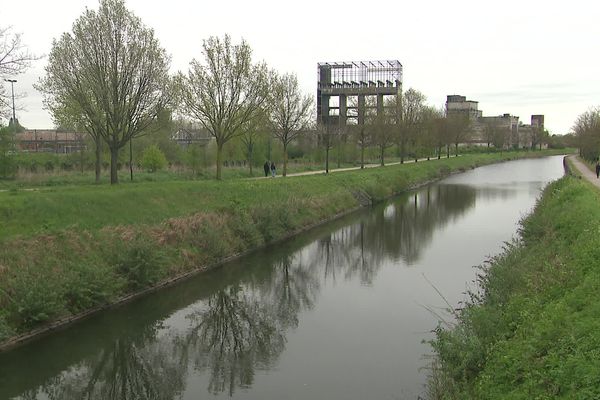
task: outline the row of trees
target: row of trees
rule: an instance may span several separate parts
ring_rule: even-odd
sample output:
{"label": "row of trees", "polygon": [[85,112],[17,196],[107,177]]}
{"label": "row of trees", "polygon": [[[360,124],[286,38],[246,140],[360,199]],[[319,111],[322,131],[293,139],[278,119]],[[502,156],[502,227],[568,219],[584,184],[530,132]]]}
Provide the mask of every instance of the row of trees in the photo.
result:
{"label": "row of trees", "polygon": [[188,73],[169,76],[170,58],[155,38],[153,30],[143,25],[140,19],[127,9],[123,0],[101,0],[98,10],[87,10],[75,23],[72,31],[53,41],[45,76],[38,82],[37,89],[44,93],[46,105],[58,125],[84,130],[94,139],[97,157],[96,175],[99,180],[101,145],[107,145],[111,155],[111,183],[118,183],[117,167],[119,151],[135,138],[152,133],[159,115],[167,109],[179,109],[184,115],[200,122],[215,139],[217,147],[217,179],[221,178],[223,146],[236,137],[244,136],[251,143],[252,133],[270,126],[285,148],[310,120],[311,98],[301,95],[296,77],[292,75],[280,76],[267,68],[266,63],[252,63],[250,46],[244,41],[233,45],[229,36],[208,38],[203,44],[203,60],[192,60]]}
{"label": "row of trees", "polygon": [[[313,127],[313,99],[301,92],[296,76],[292,74],[279,75],[263,62],[253,63],[251,47],[244,41],[234,44],[229,36],[211,37],[203,42],[202,58],[191,61],[188,73],[169,74],[170,58],[150,29],[126,7],[124,0],[100,0],[99,10],[87,9],[75,22],[71,31],[54,40],[44,75],[35,87],[44,94],[45,106],[51,113],[57,126],[88,132],[95,147],[96,181],[100,180],[103,146],[107,147],[110,154],[110,183],[118,183],[119,152],[136,138],[153,134],[171,124],[171,114],[175,112],[186,118],[197,121],[214,137],[216,145],[216,178],[221,179],[224,147],[234,139],[242,141],[250,161],[260,135],[270,134],[281,143],[283,154],[283,176],[287,173],[288,152],[290,145],[309,132],[315,133],[314,141],[325,151],[325,164],[328,172],[330,150],[349,144],[359,147],[361,167],[365,162],[365,151],[372,147],[377,148],[382,166],[387,149],[395,146],[402,163],[406,157],[440,157],[445,146],[448,157],[452,144],[457,152],[459,143],[465,142],[470,120],[459,116],[445,116],[444,110],[427,106],[422,92],[412,89],[386,101],[383,112],[367,115],[365,124],[345,126],[334,124]],[[13,64],[22,70],[33,57],[24,52]],[[490,129],[490,137],[501,137]]]}
{"label": "row of trees", "polygon": [[96,151],[96,175],[99,180],[101,145],[108,146],[111,156],[111,183],[118,182],[117,170],[119,151],[135,138],[152,133],[161,114],[170,109],[199,122],[214,137],[216,144],[216,177],[220,180],[224,146],[236,137],[243,140],[250,160],[257,137],[262,132],[268,132],[281,142],[283,149],[283,175],[287,174],[288,146],[308,131],[316,132],[318,142],[326,151],[326,169],[329,170],[329,150],[340,143],[354,140],[361,149],[361,164],[364,164],[364,149],[376,145],[383,165],[385,149],[397,145],[402,162],[410,149],[413,156],[431,155],[436,148],[439,158],[443,146],[458,145],[463,139],[469,121],[461,118],[445,118],[443,111],[426,106],[424,94],[412,89],[386,103],[385,112],[367,117],[366,125],[345,127],[330,124],[320,127],[310,127],[313,116],[313,97],[302,94],[296,76],[291,74],[279,75],[263,62],[253,63],[251,47],[244,41],[234,44],[229,36],[209,38],[203,42],[203,58],[191,60],[189,71],[169,76],[170,58],[154,36],[154,32],[143,24],[140,19],[127,9],[123,0],[101,0],[98,10],[86,10],[73,26],[72,31],[53,41],[45,74],[36,87],[45,94],[45,103],[58,125],[86,131],[94,140]]}

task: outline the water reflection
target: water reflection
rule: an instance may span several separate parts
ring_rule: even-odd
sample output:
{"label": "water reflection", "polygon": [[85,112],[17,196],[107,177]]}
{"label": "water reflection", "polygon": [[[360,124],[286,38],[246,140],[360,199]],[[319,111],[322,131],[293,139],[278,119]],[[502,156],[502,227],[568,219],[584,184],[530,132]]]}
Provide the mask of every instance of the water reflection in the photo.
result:
{"label": "water reflection", "polygon": [[[357,280],[363,285],[372,285],[382,266],[391,261],[411,265],[418,261],[437,231],[475,206],[478,196],[511,196],[511,189],[485,188],[481,189],[459,184],[438,184],[399,198],[387,204],[354,215],[273,249],[252,255],[226,267],[111,312],[84,322],[64,332],[0,356],[0,398],[37,399],[177,399],[187,393],[196,397],[205,393],[233,396],[238,389],[252,387],[257,371],[268,371],[276,366],[285,347],[288,333],[299,326],[299,316],[314,307],[325,284],[334,284],[339,280]],[[44,372],[29,374],[30,365],[44,365]],[[189,388],[192,380],[203,383],[201,392]],[[45,357],[51,357],[54,361],[47,363]],[[17,381],[15,376],[28,377]],[[62,354],[68,347],[70,355]],[[65,347],[52,347],[58,343]]]}

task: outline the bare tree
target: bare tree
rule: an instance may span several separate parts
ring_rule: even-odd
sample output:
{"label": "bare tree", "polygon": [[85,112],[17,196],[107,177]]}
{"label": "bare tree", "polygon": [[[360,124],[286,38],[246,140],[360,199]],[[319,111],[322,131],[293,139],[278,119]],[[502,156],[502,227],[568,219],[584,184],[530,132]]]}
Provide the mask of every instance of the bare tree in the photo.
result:
{"label": "bare tree", "polygon": [[70,104],[81,114],[81,118],[88,130],[96,132],[108,145],[111,155],[111,184],[118,183],[118,152],[133,138],[140,135],[148,128],[170,101],[170,81],[168,74],[170,60],[154,36],[153,30],[144,26],[141,20],[126,8],[123,0],[101,0],[98,11],[87,9],[74,24],[72,33],[66,33],[58,40],[54,41],[46,69],[46,76],[40,80],[38,87],[46,96],[48,104]]}
{"label": "bare tree", "polygon": [[447,115],[447,126],[449,137],[452,143],[455,147],[455,155],[458,156],[458,145],[465,142],[468,138],[470,122],[469,117],[466,115],[457,114]]}
{"label": "bare tree", "polygon": [[312,110],[313,98],[308,95],[302,95],[301,91],[299,87],[296,75],[292,74],[286,74],[275,79],[273,91],[271,98],[271,122],[273,126],[273,136],[282,142],[283,148],[283,170],[282,175],[286,176],[287,171],[288,153],[288,145],[305,133],[312,116]]}
{"label": "bare tree", "polygon": [[325,151],[325,169],[326,173],[329,173],[329,158],[331,149],[335,146],[344,132],[344,127],[340,126],[334,117],[334,120],[328,123],[318,124],[316,129],[317,139],[320,147],[322,147]]}
{"label": "bare tree", "polygon": [[373,143],[379,148],[380,163],[381,167],[385,165],[384,159],[385,155],[385,150],[393,145],[396,134],[394,127],[394,117],[392,113],[385,112],[378,115],[372,116],[370,124],[373,130]]}
{"label": "bare tree", "polygon": [[[0,28],[0,80],[4,80],[22,73],[30,66],[32,61],[39,59],[39,57],[31,55],[22,41],[22,35],[19,33],[14,33],[10,27]],[[8,117],[12,108],[11,97],[3,83],[0,86],[0,116]]]}
{"label": "bare tree", "polygon": [[372,136],[372,128],[364,124],[359,124],[352,126],[352,132],[356,142],[358,144],[360,151],[360,163],[361,169],[364,169],[365,161],[365,150],[371,145],[373,137]]}
{"label": "bare tree", "polygon": [[179,74],[180,89],[185,113],[199,121],[210,133],[216,139],[217,149],[217,167],[216,178],[221,179],[222,156],[223,146],[233,138],[242,134],[242,127],[258,116],[267,99],[266,90],[269,74],[265,63],[253,64],[251,60],[251,47],[243,40],[237,45],[232,44],[230,36],[226,35],[222,38],[211,37],[203,42],[204,64],[195,59],[191,61],[189,70],[187,75]]}

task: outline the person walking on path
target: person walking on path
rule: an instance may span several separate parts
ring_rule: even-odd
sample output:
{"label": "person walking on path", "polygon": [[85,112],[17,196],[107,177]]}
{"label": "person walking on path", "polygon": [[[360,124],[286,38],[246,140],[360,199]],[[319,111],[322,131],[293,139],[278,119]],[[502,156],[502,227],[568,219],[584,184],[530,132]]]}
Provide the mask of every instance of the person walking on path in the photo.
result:
{"label": "person walking on path", "polygon": [[274,163],[275,162],[271,162],[270,168],[271,170],[272,177],[275,177],[276,175],[276,167]]}
{"label": "person walking on path", "polygon": [[266,178],[269,174],[270,168],[269,160],[265,161],[264,165],[263,165],[265,176]]}
{"label": "person walking on path", "polygon": [[600,160],[598,160],[596,161],[595,170],[597,178],[600,178]]}

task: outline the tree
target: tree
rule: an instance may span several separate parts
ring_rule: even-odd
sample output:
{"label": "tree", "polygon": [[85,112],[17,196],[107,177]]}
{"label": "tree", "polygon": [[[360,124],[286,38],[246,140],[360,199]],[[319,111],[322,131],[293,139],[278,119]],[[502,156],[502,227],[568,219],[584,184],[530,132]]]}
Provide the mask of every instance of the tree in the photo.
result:
{"label": "tree", "polygon": [[142,166],[148,171],[152,173],[162,169],[167,165],[167,161],[164,154],[156,144],[154,144],[144,149],[142,156]]}
{"label": "tree", "polygon": [[259,116],[243,125],[241,129],[242,133],[240,139],[244,147],[244,151],[249,167],[250,176],[253,176],[253,167],[255,148],[261,133],[267,130],[266,126],[268,125],[267,117],[265,113],[261,112]]}
{"label": "tree", "polygon": [[443,116],[435,107],[426,106],[421,110],[422,116],[419,126],[418,143],[425,153],[429,161],[431,155],[435,153],[435,150],[439,148],[438,135],[438,120]]}
{"label": "tree", "polygon": [[402,95],[401,104],[400,135],[399,135],[401,143],[401,163],[404,159],[405,151],[407,142],[410,140],[415,148],[418,141],[419,128],[422,121],[423,113],[425,105],[426,96],[417,90],[410,88]]}
{"label": "tree", "polygon": [[325,167],[326,173],[329,173],[329,156],[331,150],[340,139],[340,137],[343,133],[344,129],[338,122],[334,117],[333,120],[317,125],[316,133],[319,146],[325,150]]}
{"label": "tree", "polygon": [[577,140],[580,155],[588,160],[592,161],[597,159],[600,153],[600,107],[594,107],[580,115],[578,117],[572,129]]}
{"label": "tree", "polygon": [[16,167],[15,162],[13,157],[14,149],[14,137],[13,132],[15,131],[11,128],[5,127],[0,127],[0,179],[13,177],[16,171]]}
{"label": "tree", "polygon": [[465,142],[468,138],[468,130],[470,125],[470,121],[468,115],[457,114],[447,115],[447,126],[450,143],[454,144],[455,148],[455,155],[458,156],[458,144]]}
{"label": "tree", "polygon": [[282,142],[283,148],[283,168],[282,175],[286,177],[288,157],[288,148],[289,144],[306,132],[307,127],[310,123],[312,111],[313,98],[308,95],[302,95],[301,91],[299,87],[296,75],[292,74],[286,74],[276,78],[271,99],[271,122],[273,126],[273,136]]}
{"label": "tree", "polygon": [[[19,33],[14,33],[10,27],[0,27],[0,79],[3,81],[8,78],[13,77],[22,73],[30,66],[32,61],[40,58],[29,53],[22,41],[22,35]],[[12,104],[12,96],[3,83],[0,87],[0,116],[7,117],[11,116]]]}
{"label": "tree", "polygon": [[72,33],[64,33],[59,40],[53,42],[44,78],[40,80],[38,87],[45,95],[50,110],[66,104],[81,116],[81,120],[89,132],[94,131],[108,144],[111,156],[111,184],[118,183],[117,167],[119,150],[146,130],[171,100],[171,88],[168,72],[170,60],[154,36],[153,30],[144,26],[141,20],[126,8],[123,0],[101,0],[98,12],[87,9],[74,24]]}
{"label": "tree", "polygon": [[360,124],[352,126],[352,132],[356,142],[360,149],[360,163],[361,169],[364,169],[365,161],[365,150],[371,145],[372,141],[372,131],[369,126],[363,124]]}
{"label": "tree", "polygon": [[394,115],[385,111],[382,113],[371,117],[371,124],[373,131],[373,143],[379,148],[380,165],[383,166],[385,165],[384,159],[385,155],[385,150],[390,147],[393,146],[395,137],[394,126],[392,122],[394,119]]}
{"label": "tree", "polygon": [[[87,123],[87,119],[78,104],[74,103],[72,98],[66,98],[62,101],[57,101],[57,97],[45,96],[44,102],[45,108],[49,110],[53,118],[54,124],[76,132],[84,131],[93,139],[95,150],[95,182],[100,183],[101,174],[102,140],[99,131],[95,125]],[[40,86],[39,90],[44,90]]]}
{"label": "tree", "polygon": [[216,178],[221,180],[222,156],[223,146],[232,139],[242,134],[242,127],[250,121],[257,118],[267,99],[266,91],[269,74],[265,63],[253,64],[251,60],[251,48],[243,39],[240,44],[233,45],[229,36],[225,34],[224,38],[211,37],[203,42],[204,64],[195,59],[191,61],[189,70],[187,75],[180,74],[178,79],[184,110],[189,116],[198,120],[210,133],[216,139],[217,149],[217,167]]}

